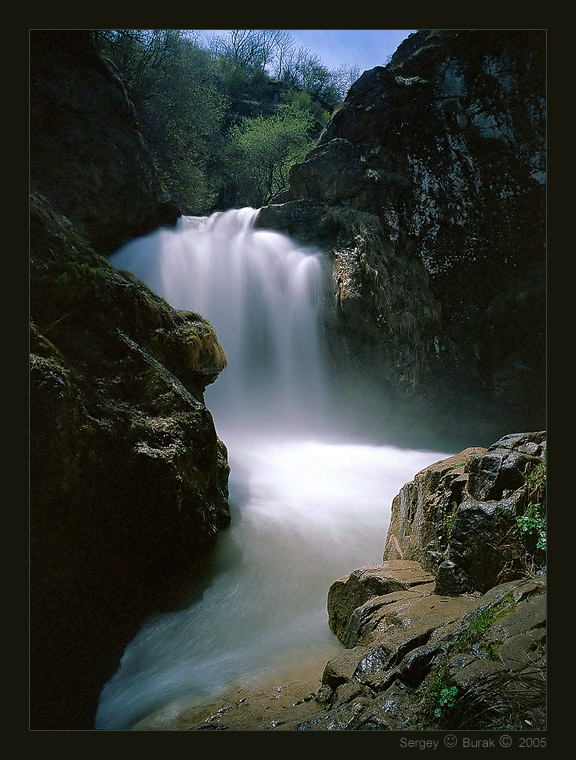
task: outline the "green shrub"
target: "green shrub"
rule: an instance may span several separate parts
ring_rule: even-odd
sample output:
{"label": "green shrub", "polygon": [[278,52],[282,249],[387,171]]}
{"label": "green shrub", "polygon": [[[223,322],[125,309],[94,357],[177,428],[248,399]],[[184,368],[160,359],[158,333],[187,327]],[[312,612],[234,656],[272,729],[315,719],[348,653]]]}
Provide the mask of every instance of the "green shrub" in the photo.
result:
{"label": "green shrub", "polygon": [[523,513],[516,518],[517,525],[522,534],[536,535],[536,545],[539,550],[546,551],[547,545],[546,498],[546,463],[544,459],[526,478],[527,493],[527,505]]}
{"label": "green shrub", "polygon": [[544,506],[540,503],[530,503],[527,507],[523,514],[518,516],[516,519],[519,530],[523,533],[528,534],[535,534],[537,538],[537,548],[546,552],[547,539],[546,528],[546,516]]}

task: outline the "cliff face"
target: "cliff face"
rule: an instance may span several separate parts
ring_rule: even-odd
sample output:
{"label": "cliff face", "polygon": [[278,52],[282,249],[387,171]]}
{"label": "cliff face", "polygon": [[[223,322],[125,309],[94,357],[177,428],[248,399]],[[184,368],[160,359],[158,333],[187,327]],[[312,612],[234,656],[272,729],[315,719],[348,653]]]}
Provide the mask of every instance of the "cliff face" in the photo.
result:
{"label": "cliff face", "polygon": [[227,454],[203,400],[204,389],[224,369],[227,360],[210,325],[198,315],[173,309],[130,275],[115,271],[104,257],[129,237],[158,225],[159,205],[155,176],[123,91],[83,36],[73,32],[36,32],[32,43],[32,121],[30,291],[31,340],[30,345],[31,725],[33,729],[91,729],[99,691],[117,667],[123,649],[148,613],[182,601],[178,594],[199,591],[217,533],[229,523]]}
{"label": "cliff face", "polygon": [[[437,409],[447,401],[439,416],[457,425],[463,410],[499,421],[487,435],[501,435],[510,429],[537,429],[544,426],[545,221],[545,32],[536,31],[463,31],[439,30],[414,33],[400,46],[388,65],[365,72],[350,90],[342,107],[334,115],[316,149],[291,172],[290,191],[262,215],[262,224],[273,223],[310,242],[325,246],[333,263],[333,299],[330,315],[337,313],[336,345],[353,353],[365,373],[397,395],[421,401]],[[340,217],[339,227],[327,235],[326,214]],[[369,225],[380,229],[377,238],[367,236],[366,215],[375,218]]]}
{"label": "cliff face", "polygon": [[545,553],[537,550],[535,539],[523,541],[515,519],[524,512],[531,501],[542,502],[543,494],[534,497],[529,483],[536,482],[540,469],[545,475],[546,447],[546,432],[531,433],[507,435],[486,449],[471,448],[425,469],[403,487],[393,501],[384,554],[384,560],[409,560],[418,562],[424,569],[436,575],[436,591],[441,594],[484,592],[501,581],[518,577],[531,568],[526,564],[528,559],[536,557],[536,564],[544,565]]}
{"label": "cliff face", "polygon": [[47,197],[58,212],[71,219],[97,252],[107,254],[127,240],[150,231],[162,223],[175,220],[175,215],[160,198],[160,188],[151,157],[141,137],[135,115],[121,82],[106,65],[93,46],[89,32],[70,30],[32,30],[30,36],[30,139],[31,183],[34,190]]}

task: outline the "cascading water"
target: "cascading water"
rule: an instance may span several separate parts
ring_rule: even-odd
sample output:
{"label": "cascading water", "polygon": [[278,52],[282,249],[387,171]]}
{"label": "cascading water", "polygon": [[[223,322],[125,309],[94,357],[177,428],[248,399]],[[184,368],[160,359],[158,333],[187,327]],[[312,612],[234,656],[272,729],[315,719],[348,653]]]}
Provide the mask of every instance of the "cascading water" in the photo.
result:
{"label": "cascading water", "polygon": [[330,435],[329,377],[324,366],[317,311],[324,280],[321,254],[300,249],[287,236],[253,227],[257,210],[243,209],[216,214],[208,218],[184,217],[176,230],[163,229],[125,246],[110,259],[117,268],[131,271],[176,308],[198,312],[212,323],[226,352],[229,366],[206,392],[206,401],[229,452],[232,525],[219,539],[217,570],[201,599],[187,608],[149,618],[125,651],[119,669],[101,693],[96,722],[99,730],[124,730],[152,712],[159,727],[184,705],[212,701],[232,687],[258,684],[288,677],[310,661],[319,667],[341,648],[327,626],[326,596],[331,582],[358,567],[381,561],[393,497],[420,469],[449,454],[403,449]]}

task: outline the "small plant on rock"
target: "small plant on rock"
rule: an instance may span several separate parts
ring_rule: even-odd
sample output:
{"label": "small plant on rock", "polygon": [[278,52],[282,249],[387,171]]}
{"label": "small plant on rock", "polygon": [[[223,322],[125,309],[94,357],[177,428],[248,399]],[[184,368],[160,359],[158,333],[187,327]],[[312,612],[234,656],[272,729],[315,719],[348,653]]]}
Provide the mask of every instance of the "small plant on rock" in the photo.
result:
{"label": "small plant on rock", "polygon": [[546,518],[546,464],[544,460],[530,474],[526,479],[527,493],[527,505],[523,513],[516,518],[517,526],[522,533],[536,536],[536,545],[539,550],[546,551],[547,545]]}
{"label": "small plant on rock", "polygon": [[445,710],[454,707],[455,701],[458,691],[458,686],[448,687],[442,688],[438,697],[438,707],[435,709],[434,714],[436,718],[441,718],[443,715]]}

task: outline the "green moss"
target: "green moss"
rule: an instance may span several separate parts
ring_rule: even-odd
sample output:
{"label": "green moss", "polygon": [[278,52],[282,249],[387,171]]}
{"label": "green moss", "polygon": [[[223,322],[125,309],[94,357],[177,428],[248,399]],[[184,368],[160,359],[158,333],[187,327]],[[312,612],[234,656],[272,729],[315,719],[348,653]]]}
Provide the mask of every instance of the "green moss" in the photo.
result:
{"label": "green moss", "polygon": [[489,607],[482,608],[476,611],[470,616],[468,627],[464,635],[460,637],[456,650],[459,652],[469,652],[475,644],[477,644],[487,631],[493,626],[496,621],[504,615],[510,613],[515,607],[515,603],[511,594],[507,594],[497,605]]}

